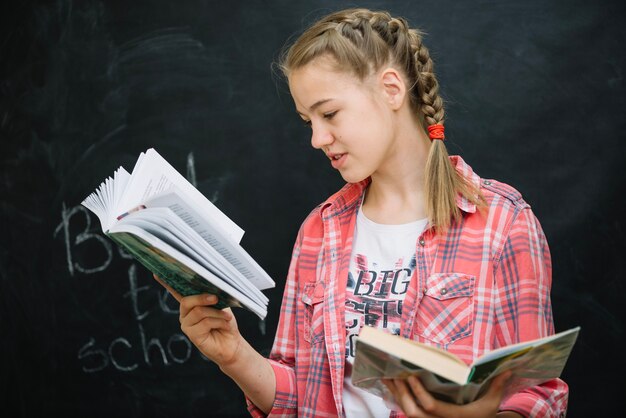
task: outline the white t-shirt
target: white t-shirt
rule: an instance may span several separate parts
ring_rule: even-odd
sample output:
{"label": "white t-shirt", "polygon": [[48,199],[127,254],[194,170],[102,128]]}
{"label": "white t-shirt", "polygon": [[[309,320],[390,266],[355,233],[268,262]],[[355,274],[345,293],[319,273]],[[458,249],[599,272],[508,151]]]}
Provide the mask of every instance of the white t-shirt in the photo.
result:
{"label": "white t-shirt", "polygon": [[353,386],[351,382],[351,373],[354,356],[354,341],[363,325],[373,326],[394,334],[399,334],[403,301],[416,265],[416,242],[427,223],[426,219],[398,225],[379,224],[369,220],[359,209],[356,222],[346,295],[346,307],[345,312],[347,339],[346,346],[346,362],[343,393],[343,405],[347,417],[388,417],[390,413],[382,399]]}

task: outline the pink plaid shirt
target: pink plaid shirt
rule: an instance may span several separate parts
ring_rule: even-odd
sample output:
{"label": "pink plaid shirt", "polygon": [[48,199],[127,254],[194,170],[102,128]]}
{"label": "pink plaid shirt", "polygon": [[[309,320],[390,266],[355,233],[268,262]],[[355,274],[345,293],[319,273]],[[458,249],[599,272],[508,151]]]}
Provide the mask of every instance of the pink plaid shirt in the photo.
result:
{"label": "pink plaid shirt", "polygon": [[[441,236],[428,226],[416,243],[417,265],[403,303],[401,336],[445,348],[468,363],[487,351],[517,342],[538,338],[554,333],[550,296],[551,280],[551,265],[549,249],[540,224],[518,191],[497,181],[480,179],[459,156],[450,158],[458,171],[479,185],[488,205],[488,211],[481,215],[472,204],[460,196],[456,203],[463,213],[463,219]],[[270,416],[328,417],[343,416],[342,403],[346,339],[344,315],[346,287],[355,220],[361,197],[369,181],[348,184],[311,212],[301,227],[295,245],[285,288],[280,317],[270,361],[276,375],[276,396]],[[533,417],[557,417],[565,415],[569,389],[561,379],[555,379],[505,399],[500,408]],[[254,417],[265,415],[248,400],[249,410]]]}

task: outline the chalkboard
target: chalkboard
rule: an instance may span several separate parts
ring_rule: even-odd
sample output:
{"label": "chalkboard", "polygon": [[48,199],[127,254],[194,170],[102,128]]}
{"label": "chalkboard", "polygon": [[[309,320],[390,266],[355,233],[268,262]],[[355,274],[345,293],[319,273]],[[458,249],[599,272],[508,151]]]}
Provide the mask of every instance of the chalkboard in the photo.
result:
{"label": "chalkboard", "polygon": [[[130,170],[139,153],[152,146],[246,231],[242,244],[277,282],[277,287],[265,293],[271,298],[267,320],[261,322],[249,312],[237,310],[241,331],[260,352],[267,354],[272,346],[291,249],[300,223],[311,209],[343,184],[321,154],[311,149],[307,130],[298,119],[284,82],[272,72],[271,65],[286,41],[318,16],[356,3],[336,1],[186,1],[58,0],[3,2],[0,48],[0,390],[3,408],[11,416],[235,417],[247,415],[243,397],[236,386],[190,344],[179,329],[177,305],[151,278],[149,273],[101,235],[97,219],[80,206],[82,199],[121,164]],[[446,127],[450,153],[459,153],[483,176],[507,182],[520,190],[540,219],[550,243],[554,268],[552,297],[557,331],[580,325],[583,331],[562,377],[571,385],[569,417],[609,416],[618,410],[625,383],[611,374],[624,371],[624,262],[626,224],[623,215],[625,187],[625,9],[622,1],[541,0],[443,1],[364,1],[361,6],[387,9],[424,30],[447,105]]]}

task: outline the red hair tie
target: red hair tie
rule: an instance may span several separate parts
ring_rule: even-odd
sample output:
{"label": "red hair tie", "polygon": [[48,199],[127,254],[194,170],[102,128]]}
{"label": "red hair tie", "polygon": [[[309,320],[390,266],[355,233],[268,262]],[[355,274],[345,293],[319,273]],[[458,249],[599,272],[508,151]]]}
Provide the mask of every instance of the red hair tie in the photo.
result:
{"label": "red hair tie", "polygon": [[441,124],[435,124],[428,126],[429,136],[431,140],[441,140],[443,141],[445,137],[444,132],[444,126]]}

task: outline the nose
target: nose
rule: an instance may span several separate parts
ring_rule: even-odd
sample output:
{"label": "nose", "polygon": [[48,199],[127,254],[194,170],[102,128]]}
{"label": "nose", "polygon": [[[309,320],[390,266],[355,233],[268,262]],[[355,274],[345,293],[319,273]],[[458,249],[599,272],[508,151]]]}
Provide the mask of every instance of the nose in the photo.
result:
{"label": "nose", "polygon": [[321,126],[317,126],[311,125],[312,132],[311,137],[311,143],[314,149],[320,149],[330,144],[334,141],[334,137],[332,133],[327,129]]}

